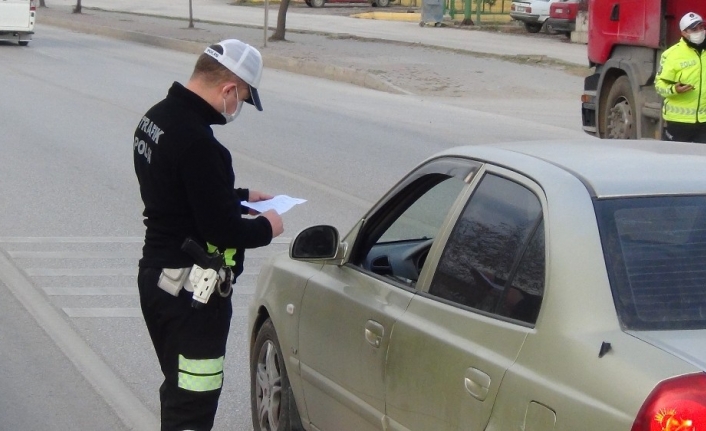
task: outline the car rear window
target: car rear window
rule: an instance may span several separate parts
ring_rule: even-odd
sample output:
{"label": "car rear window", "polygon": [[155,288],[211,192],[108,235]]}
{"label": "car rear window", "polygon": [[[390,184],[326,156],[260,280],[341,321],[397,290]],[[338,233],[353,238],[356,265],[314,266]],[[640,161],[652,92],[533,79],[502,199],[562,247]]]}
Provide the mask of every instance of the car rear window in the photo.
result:
{"label": "car rear window", "polygon": [[706,196],[683,196],[678,197],[653,197],[598,200],[595,205],[608,273],[617,310],[622,323],[627,329],[644,330],[706,329]]}

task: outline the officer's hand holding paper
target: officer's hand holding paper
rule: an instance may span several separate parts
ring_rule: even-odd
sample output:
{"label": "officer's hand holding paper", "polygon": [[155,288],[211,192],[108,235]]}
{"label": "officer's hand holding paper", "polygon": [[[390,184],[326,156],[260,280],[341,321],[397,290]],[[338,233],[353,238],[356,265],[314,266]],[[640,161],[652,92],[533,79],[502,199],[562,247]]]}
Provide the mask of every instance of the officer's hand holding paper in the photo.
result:
{"label": "officer's hand holding paper", "polygon": [[253,202],[242,201],[241,205],[262,213],[268,210],[274,210],[280,215],[286,212],[296,205],[306,202],[306,199],[295,198],[285,195],[278,195],[268,200]]}

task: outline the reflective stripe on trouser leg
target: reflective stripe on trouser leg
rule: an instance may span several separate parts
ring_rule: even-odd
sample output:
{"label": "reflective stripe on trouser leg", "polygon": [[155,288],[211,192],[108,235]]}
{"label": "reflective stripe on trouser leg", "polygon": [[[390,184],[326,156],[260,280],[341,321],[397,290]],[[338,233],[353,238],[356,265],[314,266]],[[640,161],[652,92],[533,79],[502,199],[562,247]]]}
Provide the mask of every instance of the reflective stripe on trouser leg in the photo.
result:
{"label": "reflective stripe on trouser leg", "polygon": [[221,388],[223,381],[223,368],[224,356],[214,359],[188,359],[180,354],[179,359],[178,387],[193,392],[203,392],[215,390]]}

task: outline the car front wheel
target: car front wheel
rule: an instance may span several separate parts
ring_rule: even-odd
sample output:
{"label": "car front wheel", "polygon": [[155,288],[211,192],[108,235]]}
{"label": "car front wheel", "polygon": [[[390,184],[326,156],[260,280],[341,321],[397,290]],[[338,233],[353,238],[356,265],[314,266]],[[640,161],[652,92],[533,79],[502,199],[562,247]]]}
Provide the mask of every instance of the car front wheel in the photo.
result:
{"label": "car front wheel", "polygon": [[325,3],[325,0],[310,0],[311,6],[317,8],[323,7]]}
{"label": "car front wheel", "polygon": [[251,356],[251,406],[254,431],[297,431],[302,429],[301,422],[292,393],[284,363],[284,359],[272,321],[267,319],[258,332]]}

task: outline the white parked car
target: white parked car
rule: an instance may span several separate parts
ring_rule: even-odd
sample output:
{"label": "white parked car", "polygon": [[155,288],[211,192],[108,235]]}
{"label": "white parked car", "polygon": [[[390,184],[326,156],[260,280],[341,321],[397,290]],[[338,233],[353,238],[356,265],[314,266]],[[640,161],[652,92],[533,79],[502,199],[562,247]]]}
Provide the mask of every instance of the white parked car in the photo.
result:
{"label": "white parked car", "polygon": [[512,1],[510,16],[514,19],[523,22],[527,31],[531,33],[535,33],[539,32],[550,15],[550,10],[551,0],[525,0],[521,1]]}
{"label": "white parked car", "polygon": [[36,0],[0,0],[0,41],[15,41],[25,47],[32,39],[36,17]]}

